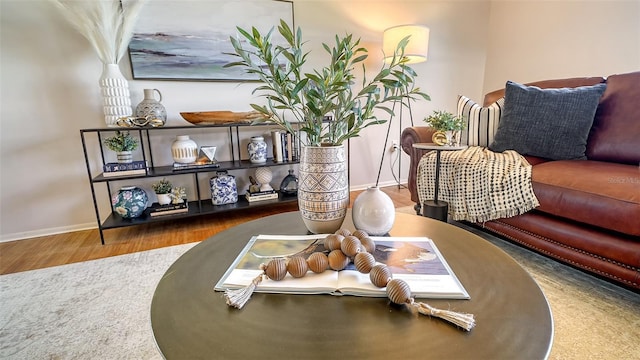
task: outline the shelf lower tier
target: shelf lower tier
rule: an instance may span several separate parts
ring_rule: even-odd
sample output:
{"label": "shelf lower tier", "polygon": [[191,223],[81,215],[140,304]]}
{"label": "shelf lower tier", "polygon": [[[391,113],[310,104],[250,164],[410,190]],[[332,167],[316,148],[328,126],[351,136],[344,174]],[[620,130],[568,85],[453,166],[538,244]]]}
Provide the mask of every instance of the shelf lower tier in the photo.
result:
{"label": "shelf lower tier", "polygon": [[101,225],[102,230],[131,226],[147,224],[148,223],[179,219],[210,214],[230,212],[234,211],[267,206],[271,206],[279,204],[297,202],[297,196],[285,196],[281,194],[278,199],[268,200],[249,203],[241,194],[238,198],[238,202],[232,204],[220,205],[213,205],[211,200],[204,199],[200,201],[189,201],[188,212],[184,213],[151,217],[146,210],[141,217],[130,219],[125,219],[113,212]]}

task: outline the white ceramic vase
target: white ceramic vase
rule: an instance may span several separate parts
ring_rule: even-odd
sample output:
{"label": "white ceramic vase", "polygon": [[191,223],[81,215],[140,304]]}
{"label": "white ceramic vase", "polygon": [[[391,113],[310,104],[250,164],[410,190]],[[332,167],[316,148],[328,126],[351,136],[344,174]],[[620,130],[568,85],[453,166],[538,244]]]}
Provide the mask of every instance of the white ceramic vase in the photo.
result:
{"label": "white ceramic vase", "polygon": [[316,234],[327,233],[333,233],[341,227],[344,220],[349,202],[349,193],[347,171],[347,165],[344,145],[338,146],[306,146],[302,147],[299,169],[298,200],[300,212],[304,223],[309,231]]}
{"label": "white ceramic vase", "polygon": [[353,204],[352,211],[353,223],[357,229],[366,231],[369,235],[380,236],[387,234],[393,226],[395,219],[395,208],[391,198],[377,187],[370,187],[365,191],[358,195]]}
{"label": "white ceramic vase", "polygon": [[188,135],[178,135],[173,143],[172,142],[171,151],[174,162],[183,164],[187,164],[195,162],[197,158],[198,152],[198,147],[195,141],[191,140]]}
{"label": "white ceramic vase", "polygon": [[129,87],[128,82],[121,72],[118,64],[104,64],[103,72],[99,80],[103,102],[103,107],[106,125],[110,127],[116,127],[119,118],[133,115],[132,111]]}

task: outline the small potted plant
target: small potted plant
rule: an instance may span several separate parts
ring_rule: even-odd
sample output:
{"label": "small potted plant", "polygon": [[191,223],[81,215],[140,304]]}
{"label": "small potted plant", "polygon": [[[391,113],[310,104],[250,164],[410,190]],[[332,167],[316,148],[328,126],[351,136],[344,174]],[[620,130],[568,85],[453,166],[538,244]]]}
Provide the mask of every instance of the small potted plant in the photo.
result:
{"label": "small potted plant", "polygon": [[172,202],[172,192],[173,186],[171,182],[165,178],[157,182],[152,184],[152,187],[157,196],[159,205],[166,205]]}
{"label": "small potted plant", "polygon": [[459,145],[459,136],[460,130],[464,129],[465,125],[462,118],[454,115],[449,112],[435,110],[432,115],[424,118],[425,122],[436,130],[432,137],[432,141],[438,145],[457,146]]}
{"label": "small potted plant", "polygon": [[128,131],[116,131],[115,136],[109,137],[104,140],[104,144],[111,150],[116,152],[118,161],[120,163],[132,163],[132,151],[138,147],[138,140],[134,137],[130,135]]}

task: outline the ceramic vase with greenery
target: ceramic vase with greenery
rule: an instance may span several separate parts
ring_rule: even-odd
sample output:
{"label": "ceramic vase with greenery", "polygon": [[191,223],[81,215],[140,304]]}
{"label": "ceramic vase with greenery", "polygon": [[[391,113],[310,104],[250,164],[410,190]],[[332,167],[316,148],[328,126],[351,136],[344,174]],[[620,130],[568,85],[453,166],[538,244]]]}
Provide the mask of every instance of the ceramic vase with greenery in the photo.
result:
{"label": "ceramic vase with greenery", "polygon": [[164,205],[168,204],[172,202],[171,191],[172,193],[173,186],[171,182],[165,178],[164,178],[159,181],[152,184],[152,188],[156,194],[158,201],[159,205]]}
{"label": "ceramic vase with greenery", "polygon": [[[327,65],[319,69],[311,70],[305,69],[308,53],[303,48],[302,32],[299,27],[294,32],[286,22],[281,20],[278,31],[284,40],[284,45],[275,44],[272,40],[273,29],[264,35],[254,27],[249,31],[238,27],[239,38],[230,38],[237,61],[227,64],[227,67],[238,66],[257,77],[260,84],[253,92],[265,99],[266,104],[251,104],[252,108],[264,116],[262,121],[276,123],[298,137],[304,146],[301,150],[298,197],[300,210],[305,224],[310,231],[316,233],[333,232],[341,226],[349,201],[346,160],[343,143],[348,139],[359,136],[361,131],[368,126],[385,123],[386,119],[378,116],[391,117],[393,103],[430,98],[414,85],[415,71],[407,65],[403,50],[410,39],[405,38],[399,44],[389,63],[383,64],[377,74],[367,79],[364,63],[367,57],[367,50],[350,34],[335,37],[334,45],[322,44],[330,57]],[[362,67],[363,80],[357,87],[355,72],[357,65]]]}
{"label": "ceramic vase with greenery", "polygon": [[117,159],[119,163],[132,163],[132,151],[136,149],[138,145],[138,141],[135,137],[131,136],[128,131],[116,131],[116,133],[114,136],[104,139],[104,143],[110,150],[115,151],[117,155]]}
{"label": "ceramic vase with greenery", "polygon": [[428,125],[436,130],[432,137],[433,142],[439,145],[458,146],[460,141],[460,131],[465,128],[465,123],[461,117],[456,116],[449,112],[443,111],[434,111],[432,115],[424,118],[424,120]]}

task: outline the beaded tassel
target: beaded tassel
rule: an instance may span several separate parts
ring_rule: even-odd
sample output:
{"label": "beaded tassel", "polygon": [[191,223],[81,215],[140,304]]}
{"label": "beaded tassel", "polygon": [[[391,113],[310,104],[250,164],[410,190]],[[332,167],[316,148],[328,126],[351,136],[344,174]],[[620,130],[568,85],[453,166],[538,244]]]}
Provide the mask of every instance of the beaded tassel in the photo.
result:
{"label": "beaded tassel", "polygon": [[448,310],[443,310],[435,308],[425,303],[415,302],[414,299],[410,299],[409,305],[416,309],[420,314],[437,317],[450,322],[467,331],[470,331],[475,325],[475,319],[473,314],[461,313]]}
{"label": "beaded tassel", "polygon": [[425,303],[419,303],[414,300],[411,295],[411,291],[409,286],[404,280],[398,279],[391,279],[386,285],[386,291],[389,298],[394,304],[405,304],[411,307],[411,309],[420,313],[421,314],[440,318],[454,324],[467,331],[470,331],[475,325],[474,314],[458,313],[453,311],[437,309]]}
{"label": "beaded tassel", "polygon": [[261,274],[253,280],[249,285],[243,288],[237,289],[229,289],[224,292],[224,296],[227,305],[240,309],[246,304],[251,297],[257,286],[262,280],[264,274]]}

